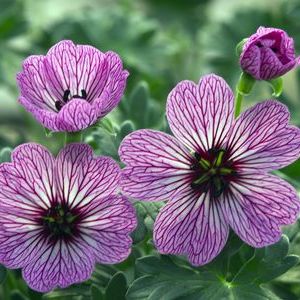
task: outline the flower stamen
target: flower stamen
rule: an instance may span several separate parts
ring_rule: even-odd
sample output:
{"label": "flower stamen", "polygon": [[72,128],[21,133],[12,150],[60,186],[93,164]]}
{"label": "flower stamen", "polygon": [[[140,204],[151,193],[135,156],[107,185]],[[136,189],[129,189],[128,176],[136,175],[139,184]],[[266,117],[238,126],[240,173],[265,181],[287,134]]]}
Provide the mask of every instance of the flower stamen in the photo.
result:
{"label": "flower stamen", "polygon": [[62,102],[61,100],[56,101],[55,104],[55,109],[56,107],[57,111],[60,111],[62,108],[66,103],[74,98],[78,98],[86,100],[87,98],[87,93],[85,89],[81,89],[81,96],[77,94],[71,97],[69,97],[71,93],[69,89],[65,90],[62,98]]}
{"label": "flower stamen", "polygon": [[195,189],[199,189],[203,192],[209,191],[213,197],[219,197],[225,190],[228,186],[229,179],[237,173],[232,166],[231,162],[227,160],[226,155],[226,150],[222,149],[210,149],[207,154],[205,158],[201,157],[198,153],[194,155],[197,161],[197,164],[192,165],[191,169],[196,171],[196,179],[192,182],[191,187]]}
{"label": "flower stamen", "polygon": [[42,219],[43,226],[48,235],[53,238],[58,239],[66,239],[71,237],[74,233],[76,228],[75,227],[78,216],[75,214],[67,207],[59,204],[49,209],[48,210],[45,215]]}

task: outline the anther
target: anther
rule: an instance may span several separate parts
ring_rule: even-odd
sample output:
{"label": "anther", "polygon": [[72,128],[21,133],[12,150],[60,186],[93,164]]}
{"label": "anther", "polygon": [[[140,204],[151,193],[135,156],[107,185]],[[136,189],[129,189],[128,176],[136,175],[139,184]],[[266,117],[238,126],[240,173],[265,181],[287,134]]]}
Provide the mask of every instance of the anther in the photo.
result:
{"label": "anther", "polygon": [[69,99],[68,98],[70,94],[70,90],[68,89],[64,91],[63,100],[65,103],[68,102]]}
{"label": "anther", "polygon": [[56,101],[55,103],[55,107],[59,112],[63,106],[62,102],[60,101]]}
{"label": "anther", "polygon": [[87,94],[85,89],[82,89],[81,92],[82,95],[81,98],[86,99],[87,98]]}

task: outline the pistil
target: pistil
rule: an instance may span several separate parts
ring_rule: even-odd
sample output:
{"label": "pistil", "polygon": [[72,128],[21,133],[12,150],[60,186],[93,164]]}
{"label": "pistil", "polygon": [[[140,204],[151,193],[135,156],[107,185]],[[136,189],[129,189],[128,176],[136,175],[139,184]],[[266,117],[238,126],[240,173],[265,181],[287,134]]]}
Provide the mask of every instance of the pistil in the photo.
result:
{"label": "pistil", "polygon": [[232,167],[230,162],[226,158],[226,151],[223,149],[209,149],[208,153],[206,158],[201,157],[198,153],[195,156],[197,163],[190,168],[196,170],[197,178],[192,182],[191,187],[195,189],[198,189],[204,192],[210,191],[213,197],[219,197],[224,191],[228,185],[228,181],[230,177],[235,175],[236,171]]}

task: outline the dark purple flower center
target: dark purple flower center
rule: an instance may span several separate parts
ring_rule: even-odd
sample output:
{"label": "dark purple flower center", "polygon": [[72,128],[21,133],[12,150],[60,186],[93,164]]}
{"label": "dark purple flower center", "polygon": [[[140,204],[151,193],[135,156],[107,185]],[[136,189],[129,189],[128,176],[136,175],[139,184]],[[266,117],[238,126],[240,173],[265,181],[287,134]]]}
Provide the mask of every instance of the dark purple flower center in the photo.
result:
{"label": "dark purple flower center", "polygon": [[192,167],[193,170],[195,170],[195,175],[191,184],[192,188],[201,192],[208,192],[214,197],[219,197],[228,187],[229,183],[236,175],[236,171],[234,167],[232,162],[228,160],[228,156],[226,150],[222,149],[210,149],[207,154],[201,155],[195,152],[196,163]]}
{"label": "dark purple flower center", "polygon": [[82,89],[81,91],[81,95],[76,94],[72,96],[71,95],[69,88],[68,90],[65,90],[63,96],[62,95],[62,100],[59,100],[55,102],[55,106],[58,111],[62,110],[61,109],[66,103],[75,98],[86,99],[87,99],[87,93],[85,89]]}
{"label": "dark purple flower center", "polygon": [[[275,54],[279,53],[279,49],[276,45],[272,45],[274,46],[269,47]],[[261,41],[257,41],[259,42],[256,42],[256,46],[260,48],[267,47],[263,45]]]}
{"label": "dark purple flower center", "polygon": [[42,218],[42,224],[45,232],[50,238],[57,239],[65,239],[63,240],[69,239],[76,233],[77,229],[78,217],[73,211],[69,209],[66,205],[57,204],[47,210]]}
{"label": "dark purple flower center", "polygon": [[286,64],[290,62],[291,60],[286,54],[286,52],[283,47],[283,36],[279,33],[275,33],[275,32],[267,35],[263,37],[256,41],[255,45],[260,48],[268,48],[276,55],[278,59],[282,64]]}

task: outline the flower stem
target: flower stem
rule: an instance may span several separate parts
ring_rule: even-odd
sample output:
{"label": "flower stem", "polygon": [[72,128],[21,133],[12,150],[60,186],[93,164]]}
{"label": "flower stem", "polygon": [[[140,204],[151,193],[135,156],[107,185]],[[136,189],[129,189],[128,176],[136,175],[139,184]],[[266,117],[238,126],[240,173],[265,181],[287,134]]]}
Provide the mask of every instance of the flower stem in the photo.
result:
{"label": "flower stem", "polygon": [[240,114],[242,105],[243,97],[249,95],[256,81],[255,80],[252,76],[244,72],[242,72],[240,76],[239,80],[236,87],[235,109],[235,118],[237,118]]}
{"label": "flower stem", "polygon": [[81,142],[82,140],[82,132],[80,131],[76,132],[66,132],[65,135],[65,145],[71,143]]}
{"label": "flower stem", "polygon": [[242,104],[243,98],[243,94],[241,94],[237,89],[236,93],[235,104],[235,118],[236,118],[240,115]]}

